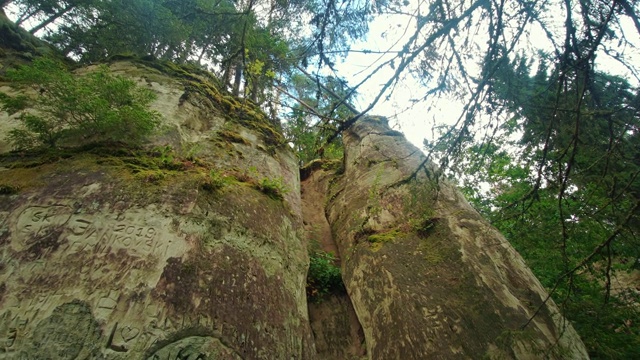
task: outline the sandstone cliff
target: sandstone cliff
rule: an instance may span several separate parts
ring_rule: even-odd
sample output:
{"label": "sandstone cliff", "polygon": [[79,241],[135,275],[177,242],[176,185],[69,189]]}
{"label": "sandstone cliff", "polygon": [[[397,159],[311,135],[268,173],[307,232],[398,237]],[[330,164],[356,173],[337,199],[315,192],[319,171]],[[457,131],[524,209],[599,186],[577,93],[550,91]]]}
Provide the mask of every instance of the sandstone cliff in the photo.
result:
{"label": "sandstone cliff", "polygon": [[[11,155],[4,157],[0,169],[0,184],[5,191],[0,197],[0,290],[0,337],[0,358],[112,359],[165,358],[178,355],[191,359],[203,354],[215,359],[305,359],[313,356],[314,349],[308,322],[305,285],[308,257],[302,232],[297,159],[285,146],[275,146],[278,134],[262,116],[232,99],[217,99],[192,90],[192,86],[206,84],[206,80],[180,78],[140,64],[116,62],[110,66],[115,73],[130,75],[159,95],[154,107],[163,114],[164,123],[158,135],[145,149],[121,149],[102,146],[56,155],[25,157]],[[283,193],[280,199],[259,186],[265,180],[281,183]],[[221,103],[230,102],[246,113],[232,119]],[[5,112],[0,122],[11,123]]]}
{"label": "sandstone cliff", "polygon": [[343,277],[351,302],[363,329],[367,356],[372,359],[465,359],[488,358],[492,359],[589,358],[582,343],[570,324],[565,321],[552,301],[542,304],[548,295],[505,238],[480,217],[453,186],[438,179],[434,168],[419,168],[425,156],[399,133],[390,129],[383,118],[369,117],[358,122],[344,134],[345,161],[337,175],[317,170],[312,181],[322,183],[327,197],[326,214],[342,261]]}
{"label": "sandstone cliff", "polygon": [[[220,92],[206,74],[166,64],[124,61],[112,61],[111,70],[132,78],[159,94],[154,106],[163,116],[163,125],[151,142],[138,150],[101,145],[55,154],[13,154],[0,133],[0,273],[0,359],[407,359],[490,358],[495,359],[588,358],[583,344],[552,302],[542,305],[546,293],[505,239],[482,219],[451,185],[437,181],[432,169],[413,174],[422,160],[420,152],[378,118],[365,118],[344,134],[346,157],[339,169],[306,172],[302,192],[297,161],[274,125],[254,106]],[[310,238],[339,254],[347,292],[308,306],[305,291]],[[2,112],[0,130],[5,132],[18,122]]]}

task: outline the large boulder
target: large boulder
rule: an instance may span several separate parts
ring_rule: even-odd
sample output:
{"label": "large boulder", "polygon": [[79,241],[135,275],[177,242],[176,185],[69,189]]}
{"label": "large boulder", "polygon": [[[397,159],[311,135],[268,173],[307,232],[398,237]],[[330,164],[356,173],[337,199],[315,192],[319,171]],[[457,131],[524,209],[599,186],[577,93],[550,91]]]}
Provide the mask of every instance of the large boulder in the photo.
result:
{"label": "large boulder", "polygon": [[421,151],[409,144],[401,134],[389,128],[384,118],[370,117],[358,122],[344,133],[345,159],[340,174],[330,182],[326,211],[342,261],[343,278],[352,303],[364,332],[368,357],[372,359],[537,359],[541,358],[578,359],[588,358],[585,347],[571,325],[561,316],[557,307],[517,253],[500,233],[483,219],[451,184],[439,179],[435,169],[426,163]]}
{"label": "large boulder", "polygon": [[[158,134],[144,148],[128,149],[107,145],[35,155],[5,154],[0,162],[0,358],[24,359],[311,359],[315,353],[308,319],[305,286],[308,258],[302,230],[297,160],[271,123],[256,108],[219,92],[207,79],[172,65],[118,61],[110,64],[113,72],[129,76],[158,94],[154,107],[165,119]],[[0,122],[11,124],[6,112]]]}

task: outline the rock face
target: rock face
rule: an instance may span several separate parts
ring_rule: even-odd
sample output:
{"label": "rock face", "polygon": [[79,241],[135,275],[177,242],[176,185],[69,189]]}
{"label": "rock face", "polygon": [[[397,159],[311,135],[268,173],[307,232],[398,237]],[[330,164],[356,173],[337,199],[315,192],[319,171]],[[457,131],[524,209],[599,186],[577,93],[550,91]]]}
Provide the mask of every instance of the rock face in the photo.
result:
{"label": "rock face", "polygon": [[[319,359],[331,360],[361,359],[366,358],[366,350],[364,332],[351,303],[348,294],[336,293],[329,296],[321,301],[312,301],[308,303],[310,321],[314,336],[316,350]],[[337,245],[332,235],[332,231],[325,215],[326,196],[329,182],[333,177],[333,173],[322,171],[317,171],[304,174],[304,178],[301,184],[302,205],[305,231],[310,246],[316,246],[327,253],[338,254]]]}
{"label": "rock face", "polygon": [[445,181],[437,184],[433,169],[418,170],[425,157],[398,133],[389,129],[384,119],[371,117],[357,123],[343,135],[345,154],[343,174],[331,181],[326,209],[342,262],[343,278],[353,306],[364,331],[368,359],[479,359],[537,359],[541,358],[574,359],[588,358],[584,346],[572,327],[562,317],[552,300],[543,305],[547,293],[507,241],[472,209],[457,190]]}
{"label": "rock face", "polygon": [[[153,107],[164,116],[161,131],[141,150],[100,145],[56,154],[27,155],[7,153],[9,147],[0,133],[0,138],[0,208],[0,359],[407,359],[492,358],[496,359],[587,358],[583,344],[552,302],[543,303],[545,291],[503,237],[487,224],[449,183],[437,183],[433,170],[415,172],[423,159],[420,152],[378,118],[363,119],[344,134],[346,159],[338,171],[317,170],[306,175],[301,189],[297,160],[278,132],[256,108],[218,92],[206,75],[168,64],[115,61],[109,65],[114,72],[130,77],[159,94]],[[310,240],[339,255],[348,294],[337,294],[324,301],[307,305],[305,288]],[[1,113],[0,131],[5,132],[17,124],[16,117]]]}
{"label": "rock face", "polygon": [[[67,153],[57,158],[5,156],[0,165],[0,282],[0,359],[311,359],[315,353],[309,325],[305,289],[308,258],[302,227],[297,159],[286,145],[274,146],[275,129],[258,114],[232,120],[211,97],[187,89],[201,83],[195,76],[185,80],[139,64],[116,62],[111,65],[113,72],[130,76],[159,94],[154,108],[162,113],[165,122],[159,134],[145,150],[129,150],[101,147]],[[260,184],[268,180],[281,188],[275,193]],[[0,122],[9,123],[4,112]]]}

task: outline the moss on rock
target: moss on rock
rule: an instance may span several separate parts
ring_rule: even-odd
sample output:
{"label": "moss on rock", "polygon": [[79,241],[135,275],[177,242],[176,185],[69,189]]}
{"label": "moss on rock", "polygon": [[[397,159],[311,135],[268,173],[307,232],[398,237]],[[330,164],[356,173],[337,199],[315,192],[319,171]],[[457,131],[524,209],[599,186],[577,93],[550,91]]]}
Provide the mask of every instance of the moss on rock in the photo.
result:
{"label": "moss on rock", "polygon": [[262,109],[248,99],[238,99],[224,90],[224,86],[210,73],[194,66],[186,65],[179,65],[171,62],[138,58],[131,56],[119,56],[111,58],[111,61],[126,60],[156,69],[170,76],[183,80],[185,88],[184,100],[192,93],[198,93],[211,101],[213,106],[219,110],[228,120],[238,123],[261,134],[266,144],[278,147],[286,143],[280,130],[269,119]]}

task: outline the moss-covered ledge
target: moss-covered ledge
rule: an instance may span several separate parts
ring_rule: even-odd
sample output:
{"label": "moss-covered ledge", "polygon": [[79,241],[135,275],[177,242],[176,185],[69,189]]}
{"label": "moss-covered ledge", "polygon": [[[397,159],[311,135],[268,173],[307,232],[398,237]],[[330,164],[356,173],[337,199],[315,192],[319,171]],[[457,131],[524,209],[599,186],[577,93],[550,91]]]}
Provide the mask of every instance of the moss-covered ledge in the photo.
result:
{"label": "moss-covered ledge", "polygon": [[260,107],[247,98],[240,99],[224,90],[224,85],[211,73],[194,65],[186,64],[177,64],[169,61],[159,60],[148,57],[140,57],[133,55],[115,55],[106,60],[107,64],[122,61],[129,62],[158,70],[162,73],[180,80],[185,87],[185,91],[180,100],[185,101],[194,94],[199,94],[209,100],[214,108],[218,110],[226,119],[256,131],[261,134],[265,143],[271,146],[278,147],[285,145],[285,140],[278,125],[274,124]]}

